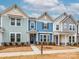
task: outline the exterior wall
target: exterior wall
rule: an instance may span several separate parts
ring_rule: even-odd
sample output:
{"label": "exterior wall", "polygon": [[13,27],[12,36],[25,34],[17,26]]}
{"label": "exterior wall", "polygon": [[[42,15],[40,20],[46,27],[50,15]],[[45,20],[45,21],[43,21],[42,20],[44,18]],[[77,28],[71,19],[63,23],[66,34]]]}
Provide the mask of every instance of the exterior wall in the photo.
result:
{"label": "exterior wall", "polygon": [[21,26],[11,26],[10,23],[11,21],[8,16],[2,16],[2,26],[5,30],[3,34],[3,42],[10,42],[10,34],[11,32],[16,33],[21,33],[21,42],[26,42],[27,40],[27,36],[28,38],[27,33],[27,25],[26,27],[27,23],[27,17],[25,20],[24,17],[21,21]]}
{"label": "exterior wall", "polygon": [[0,32],[0,47],[3,39],[3,34],[4,33]]}
{"label": "exterior wall", "polygon": [[43,24],[43,22],[37,22],[37,31],[40,32],[53,32],[53,23],[48,23],[48,29],[46,30],[42,28]]}

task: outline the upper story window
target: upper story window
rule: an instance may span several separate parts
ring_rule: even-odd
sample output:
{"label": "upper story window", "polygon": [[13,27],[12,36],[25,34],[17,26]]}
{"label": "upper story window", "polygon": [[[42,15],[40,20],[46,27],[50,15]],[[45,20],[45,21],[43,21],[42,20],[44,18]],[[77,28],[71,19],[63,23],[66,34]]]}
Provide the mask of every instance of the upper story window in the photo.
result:
{"label": "upper story window", "polygon": [[74,31],[75,29],[75,25],[71,24],[69,26],[69,30]]}
{"label": "upper story window", "polygon": [[34,29],[35,27],[35,22],[33,21],[31,21],[30,26],[31,29]]}
{"label": "upper story window", "polygon": [[67,23],[64,23],[64,29],[67,29]]}
{"label": "upper story window", "polygon": [[72,30],[72,25],[71,26],[70,24],[69,29]]}
{"label": "upper story window", "polygon": [[11,18],[11,25],[15,25],[15,18]]}
{"label": "upper story window", "polygon": [[17,19],[17,26],[20,26],[21,24],[21,19]]}
{"label": "upper story window", "polygon": [[75,26],[73,24],[73,32],[75,30]]}
{"label": "upper story window", "polygon": [[43,25],[43,29],[48,29],[48,23],[44,23]]}
{"label": "upper story window", "polygon": [[11,18],[11,25],[16,26],[20,26],[21,24],[21,19],[17,18]]}
{"label": "upper story window", "polygon": [[59,30],[59,25],[56,25],[56,30]]}

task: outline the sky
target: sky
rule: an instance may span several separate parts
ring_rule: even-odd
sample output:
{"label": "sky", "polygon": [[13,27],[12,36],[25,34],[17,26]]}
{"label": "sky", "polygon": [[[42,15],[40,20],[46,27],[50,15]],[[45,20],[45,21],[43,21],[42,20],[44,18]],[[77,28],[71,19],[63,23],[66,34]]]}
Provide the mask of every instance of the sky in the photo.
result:
{"label": "sky", "polygon": [[48,12],[48,13],[50,16],[55,18],[59,16],[63,13],[65,12],[70,15],[72,15],[74,19],[79,20],[79,0],[0,0],[0,12],[1,12],[15,4],[16,4],[27,14],[32,17],[37,17],[44,13],[44,12]]}

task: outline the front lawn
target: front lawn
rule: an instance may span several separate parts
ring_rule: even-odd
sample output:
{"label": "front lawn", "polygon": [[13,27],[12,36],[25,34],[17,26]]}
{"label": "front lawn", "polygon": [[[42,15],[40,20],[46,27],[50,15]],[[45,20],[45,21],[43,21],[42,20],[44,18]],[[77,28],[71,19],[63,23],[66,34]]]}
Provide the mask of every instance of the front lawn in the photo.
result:
{"label": "front lawn", "polygon": [[24,46],[16,47],[18,46],[14,46],[10,47],[1,47],[2,49],[1,48],[0,53],[3,52],[15,52],[28,51],[32,51],[31,47],[29,46]]}

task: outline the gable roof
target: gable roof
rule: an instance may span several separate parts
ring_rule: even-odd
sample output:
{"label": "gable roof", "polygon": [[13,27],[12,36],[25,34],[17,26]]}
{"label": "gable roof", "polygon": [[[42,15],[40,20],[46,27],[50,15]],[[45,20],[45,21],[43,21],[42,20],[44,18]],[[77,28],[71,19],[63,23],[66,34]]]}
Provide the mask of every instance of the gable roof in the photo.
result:
{"label": "gable roof", "polygon": [[52,17],[49,16],[47,12],[44,12],[39,18],[38,16],[38,20],[44,17],[46,17],[46,18],[51,20],[52,21],[53,21]]}
{"label": "gable roof", "polygon": [[64,12],[64,13],[57,17],[54,21],[55,22],[59,22],[66,18],[67,18],[68,14],[67,16],[67,13]]}
{"label": "gable roof", "polygon": [[66,19],[70,19],[76,24],[77,23],[76,20],[75,21],[72,15],[68,15],[68,14],[64,12],[64,13],[55,19],[55,22],[62,22],[68,20]]}
{"label": "gable roof", "polygon": [[1,14],[2,15],[6,13],[14,8],[16,8],[20,11],[27,17],[30,17],[28,15],[24,13],[24,12],[20,7],[15,4],[10,7],[4,10]]}
{"label": "gable roof", "polygon": [[76,25],[77,23],[76,19],[75,21],[72,15],[69,15],[67,18],[62,20],[61,22],[68,20],[66,19],[71,19]]}

